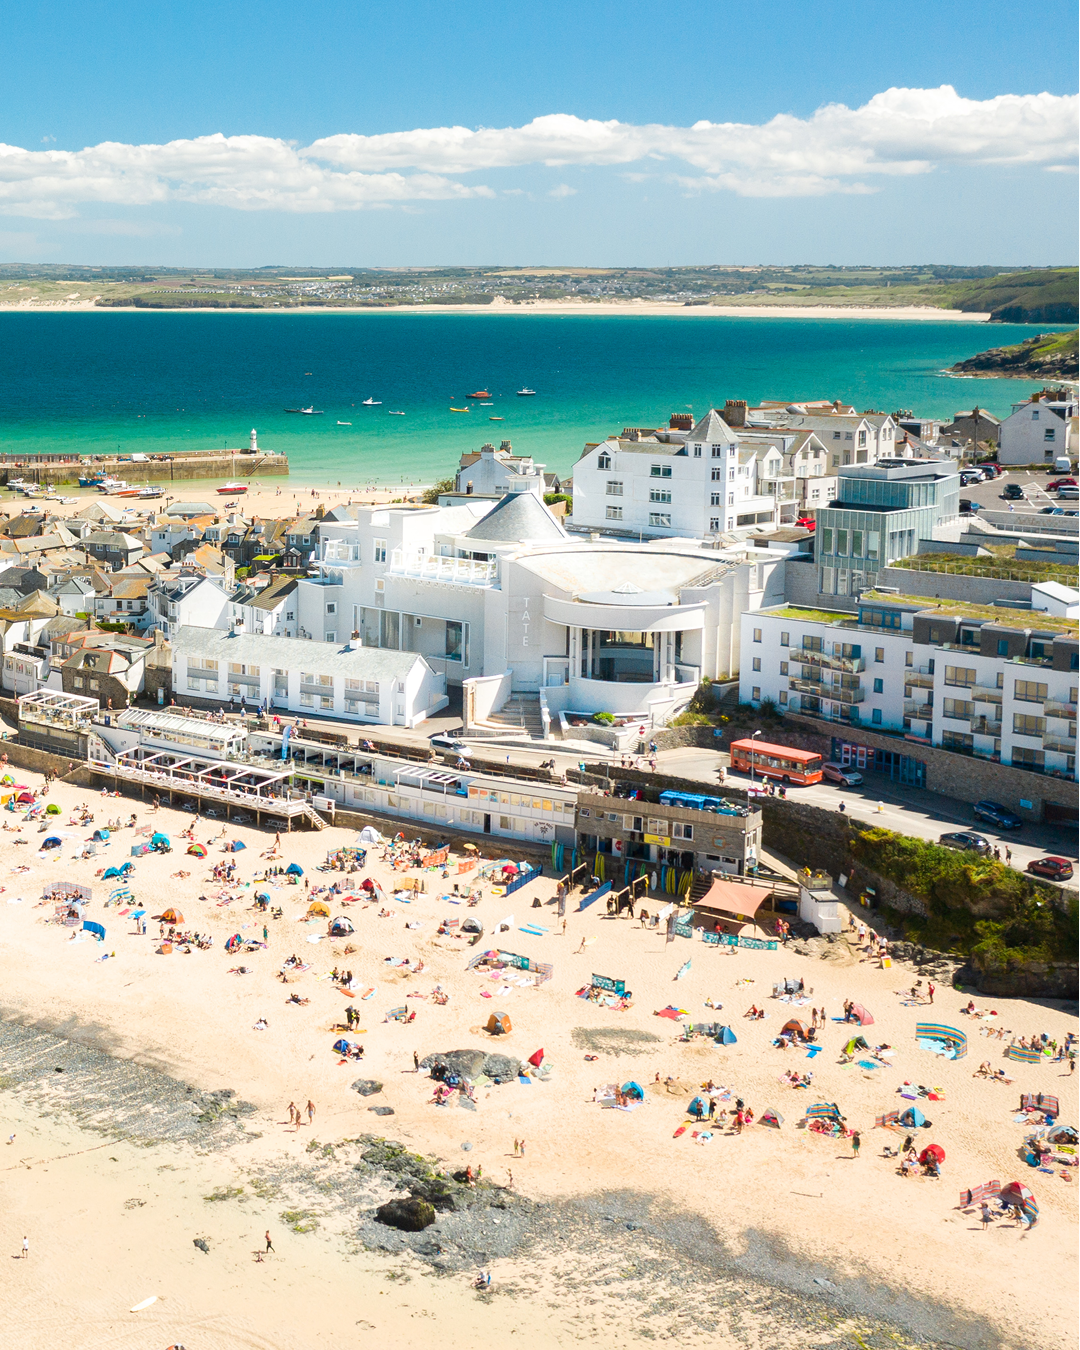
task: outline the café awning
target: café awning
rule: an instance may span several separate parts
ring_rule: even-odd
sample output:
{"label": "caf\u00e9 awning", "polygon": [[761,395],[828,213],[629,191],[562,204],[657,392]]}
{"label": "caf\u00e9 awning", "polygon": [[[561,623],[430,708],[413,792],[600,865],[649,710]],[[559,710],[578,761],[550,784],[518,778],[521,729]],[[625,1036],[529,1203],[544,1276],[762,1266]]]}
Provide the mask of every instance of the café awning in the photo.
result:
{"label": "caf\u00e9 awning", "polygon": [[732,925],[754,925],[756,912],[772,894],[771,887],[716,878],[713,882],[708,892],[693,903],[695,909],[716,917]]}

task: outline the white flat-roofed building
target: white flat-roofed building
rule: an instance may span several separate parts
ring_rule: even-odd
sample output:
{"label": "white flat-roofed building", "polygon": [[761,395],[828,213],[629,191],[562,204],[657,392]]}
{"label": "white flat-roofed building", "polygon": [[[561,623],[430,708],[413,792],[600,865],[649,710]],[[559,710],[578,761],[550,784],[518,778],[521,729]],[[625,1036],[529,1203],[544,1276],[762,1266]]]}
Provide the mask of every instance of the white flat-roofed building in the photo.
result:
{"label": "white flat-roofed building", "polygon": [[174,749],[228,759],[243,752],[247,737],[246,729],[234,723],[213,721],[195,716],[171,712],[130,708],[115,717],[113,725],[137,733],[139,745]]}
{"label": "white flat-roofed building", "polygon": [[867,592],[860,597],[857,614],[782,607],[744,615],[739,700],[757,705],[768,699],[782,709],[801,712],[833,722],[898,734],[906,739],[1054,776],[1076,779],[1078,655],[1077,621],[1032,611],[929,602]]}
{"label": "white flat-roofed building", "polygon": [[185,626],[172,639],[173,688],[177,696],[233,705],[412,727],[446,706],[445,677],[433,671],[421,655],[331,642],[301,642],[287,637]]}

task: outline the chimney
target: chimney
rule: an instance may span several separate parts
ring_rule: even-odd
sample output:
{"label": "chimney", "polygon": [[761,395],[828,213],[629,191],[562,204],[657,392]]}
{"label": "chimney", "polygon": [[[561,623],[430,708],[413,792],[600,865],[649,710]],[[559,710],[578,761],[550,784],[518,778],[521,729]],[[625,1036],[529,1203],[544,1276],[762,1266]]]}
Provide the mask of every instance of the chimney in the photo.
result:
{"label": "chimney", "polygon": [[673,413],[669,419],[669,430],[690,431],[693,426],[693,420],[692,413]]}
{"label": "chimney", "polygon": [[731,400],[725,401],[725,406],[720,415],[727,425],[734,427],[746,427],[747,400]]}

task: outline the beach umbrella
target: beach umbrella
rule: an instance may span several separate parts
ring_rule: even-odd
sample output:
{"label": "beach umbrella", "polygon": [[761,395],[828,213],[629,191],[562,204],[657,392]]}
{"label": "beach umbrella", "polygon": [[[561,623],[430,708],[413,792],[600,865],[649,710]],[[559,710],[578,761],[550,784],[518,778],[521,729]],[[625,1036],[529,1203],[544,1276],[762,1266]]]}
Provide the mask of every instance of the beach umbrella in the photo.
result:
{"label": "beach umbrella", "polygon": [[1032,1191],[1025,1185],[1014,1181],[1000,1191],[1000,1199],[1009,1204],[1019,1205],[1024,1202],[1035,1200]]}
{"label": "beach umbrella", "polygon": [[207,849],[203,845],[196,843],[191,843],[186,851],[186,854],[200,858],[205,858],[207,855]]}
{"label": "beach umbrella", "polygon": [[290,863],[286,869],[286,875],[303,876],[303,870],[297,863]]}

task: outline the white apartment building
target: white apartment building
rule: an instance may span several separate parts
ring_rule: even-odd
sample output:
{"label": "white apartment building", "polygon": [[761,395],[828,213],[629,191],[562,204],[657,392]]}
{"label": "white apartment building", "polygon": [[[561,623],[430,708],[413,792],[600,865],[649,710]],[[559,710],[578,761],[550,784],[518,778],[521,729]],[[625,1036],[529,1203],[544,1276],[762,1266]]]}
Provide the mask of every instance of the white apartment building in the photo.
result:
{"label": "white apartment building", "polygon": [[781,607],[744,615],[740,700],[757,704],[768,698],[781,707],[853,727],[867,728],[1040,773],[1075,779],[1078,666],[1077,621],[1037,612],[1004,610],[987,618],[987,609],[947,601],[927,610],[927,603],[868,591],[861,596],[857,614]]}
{"label": "white apartment building", "polygon": [[999,431],[998,462],[1003,465],[1052,464],[1056,456],[1072,456],[1072,420],[1077,414],[1077,396],[1072,390],[1045,390],[1029,399],[1012,404],[1012,413],[1001,422]]}
{"label": "white apartment building", "polygon": [[739,669],[739,615],[782,599],[785,547],[715,549],[691,540],[656,540],[645,543],[569,536],[534,493],[524,492],[447,507],[352,507],[353,519],[323,524],[318,577],[300,581],[297,591],[299,633],[320,641],[340,641],[355,632],[366,647],[418,653],[451,683],[510,676],[506,690],[542,692],[552,713],[609,711],[659,722],[687,703],[703,677],[724,678]]}
{"label": "white apartment building", "polygon": [[828,451],[828,469],[834,472],[842,467],[858,464],[873,464],[882,458],[906,457],[903,447],[904,437],[892,415],[878,412],[859,413],[840,403],[832,405],[793,403],[788,405],[768,404],[749,409],[739,401],[728,401],[725,407],[725,416],[741,434],[743,424],[748,429],[783,429],[813,433]]}
{"label": "white apartment building", "polygon": [[282,637],[184,625],[172,637],[173,689],[177,695],[301,714],[309,713],[412,728],[447,705],[444,676],[435,673],[420,655],[328,642],[310,643]]}
{"label": "white apartment building", "polygon": [[534,462],[531,456],[515,455],[510,442],[503,440],[498,450],[491,444],[484,444],[478,452],[467,452],[462,455],[455,481],[455,490],[460,493],[494,496],[525,490],[533,490],[542,495],[544,488],[544,464]]}
{"label": "white apartment building", "polygon": [[169,640],[183,626],[227,628],[235,613],[229,593],[211,578],[188,573],[177,576],[165,574],[158,578],[147,596],[150,617],[145,632],[159,631]]}
{"label": "white apartment building", "polygon": [[713,409],[689,431],[668,430],[637,437],[637,433],[587,446],[573,469],[573,518],[574,526],[652,538],[673,537],[700,539],[739,529],[778,525],[781,509],[776,497],[757,476],[760,468],[779,480],[783,470],[783,455],[777,452],[768,463],[759,460],[760,446],[742,446],[738,435]]}

